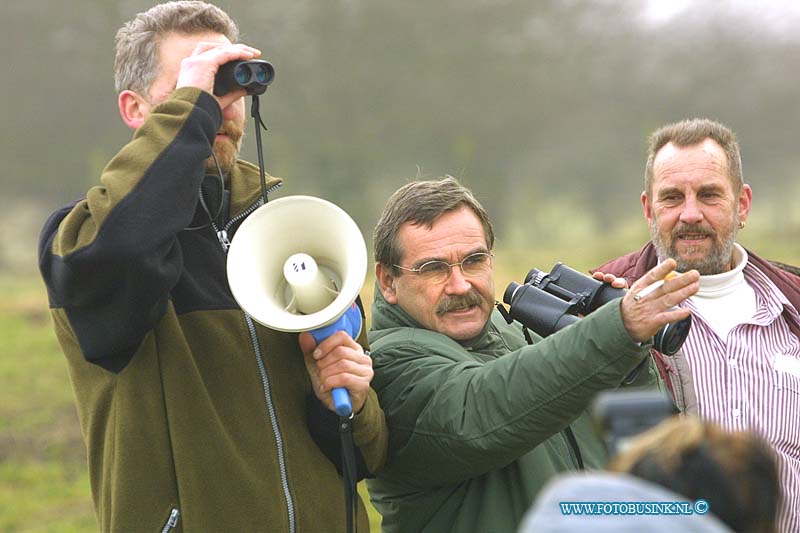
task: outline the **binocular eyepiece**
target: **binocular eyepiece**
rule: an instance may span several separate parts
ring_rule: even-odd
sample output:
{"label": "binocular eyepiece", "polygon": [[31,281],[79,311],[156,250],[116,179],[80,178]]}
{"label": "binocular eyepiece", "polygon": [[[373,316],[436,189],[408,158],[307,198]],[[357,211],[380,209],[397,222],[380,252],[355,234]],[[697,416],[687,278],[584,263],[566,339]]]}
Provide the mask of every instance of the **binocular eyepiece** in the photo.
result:
{"label": "binocular eyepiece", "polygon": [[[512,281],[505,291],[503,301],[510,306],[508,312],[509,316],[543,337],[547,336],[579,320],[578,315],[586,315],[614,299],[623,296],[628,290],[614,287],[575,270],[561,263],[557,263],[549,274],[533,268],[526,277],[523,285]],[[681,321],[665,325],[653,336],[654,348],[663,354],[672,355],[682,346],[691,327],[691,315]]]}
{"label": "binocular eyepiece", "polygon": [[236,89],[244,88],[248,95],[259,95],[265,92],[269,84],[273,81],[275,74],[274,67],[268,62],[264,60],[248,60],[246,61],[234,61],[224,64],[219,68],[215,78],[214,92],[215,96],[222,96]]}

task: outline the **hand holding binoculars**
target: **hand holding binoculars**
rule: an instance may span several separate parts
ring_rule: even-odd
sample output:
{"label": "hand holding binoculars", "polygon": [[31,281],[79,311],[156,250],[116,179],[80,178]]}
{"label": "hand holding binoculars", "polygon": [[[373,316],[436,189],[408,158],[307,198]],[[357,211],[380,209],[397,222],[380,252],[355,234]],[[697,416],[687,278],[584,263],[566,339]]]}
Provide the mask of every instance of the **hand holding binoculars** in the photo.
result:
{"label": "hand holding binoculars", "polygon": [[[579,315],[586,315],[613,299],[624,296],[628,290],[614,287],[575,270],[561,263],[557,263],[549,274],[533,268],[526,277],[523,285],[512,281],[505,291],[503,301],[510,306],[507,314],[541,336],[545,337],[579,320]],[[673,355],[680,349],[691,327],[691,315],[682,320],[664,325],[653,337],[654,349],[666,355]]]}

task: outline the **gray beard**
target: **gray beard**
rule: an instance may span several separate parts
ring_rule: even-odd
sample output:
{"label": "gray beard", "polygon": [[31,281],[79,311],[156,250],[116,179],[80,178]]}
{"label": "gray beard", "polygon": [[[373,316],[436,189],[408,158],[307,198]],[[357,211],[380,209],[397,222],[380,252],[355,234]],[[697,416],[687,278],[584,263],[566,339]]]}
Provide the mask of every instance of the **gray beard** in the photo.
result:
{"label": "gray beard", "polygon": [[[715,275],[730,270],[734,244],[738,231],[738,220],[734,220],[733,229],[727,236],[721,239],[707,230],[695,225],[685,225],[677,226],[671,233],[671,244],[661,239],[655,220],[650,225],[650,234],[660,262],[671,256],[677,263],[677,271],[684,272],[695,269],[702,275]],[[678,233],[702,233],[715,239],[711,249],[706,256],[701,259],[688,261],[681,258],[675,245]]]}

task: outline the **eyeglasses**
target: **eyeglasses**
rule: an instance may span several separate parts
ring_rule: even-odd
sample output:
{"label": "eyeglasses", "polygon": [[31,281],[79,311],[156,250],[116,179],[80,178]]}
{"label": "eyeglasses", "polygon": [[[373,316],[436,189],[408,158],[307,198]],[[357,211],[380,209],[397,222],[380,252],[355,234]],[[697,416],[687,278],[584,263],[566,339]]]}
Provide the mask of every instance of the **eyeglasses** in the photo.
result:
{"label": "eyeglasses", "polygon": [[395,264],[393,266],[402,270],[415,273],[427,281],[435,283],[439,283],[448,279],[452,271],[452,267],[459,266],[462,272],[465,277],[471,277],[478,276],[487,272],[492,266],[493,253],[478,252],[469,255],[460,261],[452,264],[439,260],[434,260],[426,262],[416,268],[407,268]]}

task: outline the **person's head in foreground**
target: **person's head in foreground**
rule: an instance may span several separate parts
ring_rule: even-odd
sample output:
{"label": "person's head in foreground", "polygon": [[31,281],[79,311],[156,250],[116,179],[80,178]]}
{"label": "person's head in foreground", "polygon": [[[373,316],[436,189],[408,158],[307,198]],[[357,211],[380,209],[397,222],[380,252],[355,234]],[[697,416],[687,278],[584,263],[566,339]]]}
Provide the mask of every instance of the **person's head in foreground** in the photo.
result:
{"label": "person's head in foreground", "polygon": [[730,432],[714,423],[694,417],[673,417],[632,440],[630,446],[611,461],[608,470],[627,473],[663,486],[692,500],[705,499],[709,505],[709,511],[736,531],[765,532],[775,531],[775,519],[780,501],[780,485],[773,452],[761,438],[752,432]]}

